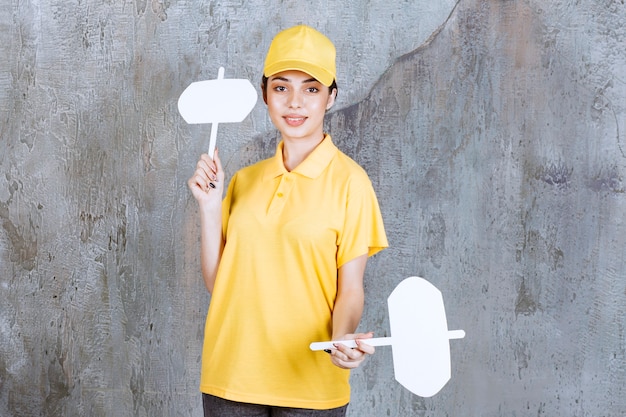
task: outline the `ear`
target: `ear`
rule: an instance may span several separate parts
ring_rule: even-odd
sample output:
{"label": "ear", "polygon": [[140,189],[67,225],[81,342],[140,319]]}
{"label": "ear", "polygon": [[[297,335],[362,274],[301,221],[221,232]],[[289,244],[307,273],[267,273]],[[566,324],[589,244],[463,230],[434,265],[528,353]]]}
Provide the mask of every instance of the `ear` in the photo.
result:
{"label": "ear", "polygon": [[267,92],[266,87],[264,83],[261,83],[261,88],[263,100],[266,105],[267,105]]}
{"label": "ear", "polygon": [[326,106],[326,110],[328,110],[334,105],[337,94],[337,90],[338,89],[334,88],[328,98],[327,104]]}

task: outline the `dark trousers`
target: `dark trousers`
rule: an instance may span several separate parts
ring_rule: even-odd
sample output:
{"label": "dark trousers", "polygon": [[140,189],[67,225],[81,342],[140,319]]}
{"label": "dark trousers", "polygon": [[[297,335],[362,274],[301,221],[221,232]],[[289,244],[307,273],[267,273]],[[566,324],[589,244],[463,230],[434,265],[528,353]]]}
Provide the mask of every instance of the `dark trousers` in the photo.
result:
{"label": "dark trousers", "polygon": [[347,408],[347,405],[341,407],[325,410],[304,409],[253,404],[237,402],[224,399],[207,394],[202,394],[203,402],[204,417],[345,417]]}

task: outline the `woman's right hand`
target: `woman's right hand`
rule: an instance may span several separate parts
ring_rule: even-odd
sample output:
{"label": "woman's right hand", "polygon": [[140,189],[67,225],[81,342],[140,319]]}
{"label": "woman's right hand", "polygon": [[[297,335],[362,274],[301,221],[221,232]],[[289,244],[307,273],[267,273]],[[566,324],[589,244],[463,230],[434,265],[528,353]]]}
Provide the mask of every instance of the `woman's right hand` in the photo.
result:
{"label": "woman's right hand", "polygon": [[214,153],[214,157],[212,160],[208,154],[202,154],[196,166],[196,169],[187,183],[194,197],[202,208],[209,209],[215,207],[220,207],[222,199],[224,186],[224,174],[217,148]]}

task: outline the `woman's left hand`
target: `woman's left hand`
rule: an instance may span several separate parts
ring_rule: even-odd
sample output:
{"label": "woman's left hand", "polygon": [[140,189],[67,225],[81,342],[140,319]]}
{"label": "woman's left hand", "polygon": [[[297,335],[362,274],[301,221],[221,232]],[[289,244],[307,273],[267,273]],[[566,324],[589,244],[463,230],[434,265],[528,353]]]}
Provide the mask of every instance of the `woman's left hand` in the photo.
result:
{"label": "woman's left hand", "polygon": [[366,343],[366,339],[373,337],[373,333],[369,333],[347,334],[339,340],[355,340],[357,347],[355,348],[350,348],[340,343],[335,344],[335,349],[330,349],[330,354],[332,363],[337,366],[344,369],[354,369],[361,365],[368,355],[374,354],[375,348]]}

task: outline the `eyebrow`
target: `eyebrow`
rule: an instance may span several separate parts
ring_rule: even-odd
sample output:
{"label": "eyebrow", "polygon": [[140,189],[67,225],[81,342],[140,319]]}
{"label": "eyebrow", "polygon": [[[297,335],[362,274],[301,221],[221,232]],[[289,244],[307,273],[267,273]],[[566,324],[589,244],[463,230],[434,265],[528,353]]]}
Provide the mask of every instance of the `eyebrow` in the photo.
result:
{"label": "eyebrow", "polygon": [[[290,82],[293,80],[287,79],[289,78],[279,76],[275,76],[270,78],[270,81],[279,81]],[[320,82],[318,80],[312,77],[303,81],[303,83],[318,82]]]}

